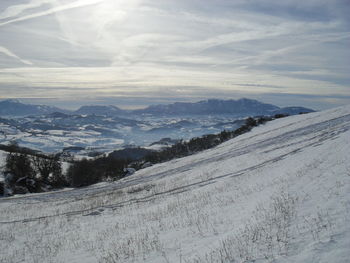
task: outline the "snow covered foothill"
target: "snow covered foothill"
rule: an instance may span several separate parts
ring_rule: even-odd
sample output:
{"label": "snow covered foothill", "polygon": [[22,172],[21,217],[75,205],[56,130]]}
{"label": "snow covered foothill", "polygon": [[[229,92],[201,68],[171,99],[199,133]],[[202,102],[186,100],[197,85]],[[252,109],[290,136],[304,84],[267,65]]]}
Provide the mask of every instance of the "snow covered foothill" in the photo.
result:
{"label": "snow covered foothill", "polygon": [[50,193],[0,199],[0,262],[304,262],[348,262],[350,255],[350,228],[348,223],[350,216],[350,105],[331,110],[290,117],[269,122],[212,149],[187,157],[148,167],[118,182],[103,183],[84,188]]}

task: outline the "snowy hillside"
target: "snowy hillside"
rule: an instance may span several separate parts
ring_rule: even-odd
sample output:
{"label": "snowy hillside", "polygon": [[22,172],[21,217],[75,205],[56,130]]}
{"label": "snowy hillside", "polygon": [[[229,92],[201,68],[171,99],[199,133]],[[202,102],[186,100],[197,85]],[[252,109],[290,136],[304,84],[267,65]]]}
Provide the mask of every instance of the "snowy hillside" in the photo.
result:
{"label": "snowy hillside", "polygon": [[115,183],[103,183],[81,189],[0,199],[0,262],[254,262],[349,262],[350,252],[350,161],[350,106],[326,111],[290,117],[270,122],[213,149],[188,157],[153,166]]}

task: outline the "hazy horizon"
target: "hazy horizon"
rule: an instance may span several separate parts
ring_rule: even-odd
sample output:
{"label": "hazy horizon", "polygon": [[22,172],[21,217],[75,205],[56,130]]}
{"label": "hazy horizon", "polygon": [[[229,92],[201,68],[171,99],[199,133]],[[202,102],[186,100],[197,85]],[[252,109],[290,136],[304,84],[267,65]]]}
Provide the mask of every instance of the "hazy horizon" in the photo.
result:
{"label": "hazy horizon", "polygon": [[196,101],[209,98],[230,99],[249,98],[281,106],[301,106],[322,110],[350,103],[350,3],[346,0],[279,1],[275,0],[224,0],[206,1],[192,0],[164,1],[140,0],[13,0],[0,2],[0,99],[16,98],[26,102],[53,105],[71,109],[88,104],[116,105],[122,108],[139,108],[154,104],[171,103],[177,101]]}

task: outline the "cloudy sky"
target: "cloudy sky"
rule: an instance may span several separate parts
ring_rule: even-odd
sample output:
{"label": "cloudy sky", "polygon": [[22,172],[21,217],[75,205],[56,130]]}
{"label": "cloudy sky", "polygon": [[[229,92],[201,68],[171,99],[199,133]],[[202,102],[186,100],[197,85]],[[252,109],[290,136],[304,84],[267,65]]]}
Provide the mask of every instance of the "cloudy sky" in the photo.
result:
{"label": "cloudy sky", "polygon": [[83,104],[116,104],[123,107],[138,107],[149,104],[176,101],[193,101],[206,98],[254,98],[278,105],[299,105],[322,109],[350,103],[350,0],[344,0],[48,0],[0,0],[0,99],[15,98],[73,108]]}

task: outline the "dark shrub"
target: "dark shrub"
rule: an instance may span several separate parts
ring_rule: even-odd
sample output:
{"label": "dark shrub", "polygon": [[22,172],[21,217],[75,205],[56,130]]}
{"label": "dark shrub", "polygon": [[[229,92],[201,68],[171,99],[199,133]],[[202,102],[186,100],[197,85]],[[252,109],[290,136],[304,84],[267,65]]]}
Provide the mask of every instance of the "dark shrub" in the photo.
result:
{"label": "dark shrub", "polygon": [[22,153],[9,153],[6,158],[5,171],[4,170],[5,175],[8,174],[12,174],[11,180],[9,183],[13,184],[14,183],[21,178],[31,178],[31,179],[35,177],[35,172],[32,166],[31,161],[29,155]]}
{"label": "dark shrub", "polygon": [[62,176],[61,163],[58,157],[54,156],[43,157],[37,156],[32,156],[31,160],[35,171],[37,172],[35,173],[41,177],[37,178],[42,182],[48,184],[53,181],[59,181]]}
{"label": "dark shrub", "polygon": [[128,160],[120,159],[116,159],[112,157],[102,157],[97,159],[89,160],[85,159],[72,163],[68,170],[67,175],[68,179],[70,183],[73,187],[78,187],[87,186],[98,182],[104,179],[110,178],[115,179],[119,179],[125,175],[124,168],[131,162]]}
{"label": "dark shrub", "polygon": [[257,126],[257,122],[254,118],[250,117],[246,119],[245,124],[246,126],[251,127]]}
{"label": "dark shrub", "polygon": [[73,163],[69,168],[67,172],[67,175],[69,179],[72,186],[75,187],[80,187],[90,185],[98,182],[98,178],[96,175],[95,167],[93,162],[89,160],[85,159],[82,159],[81,161]]}

